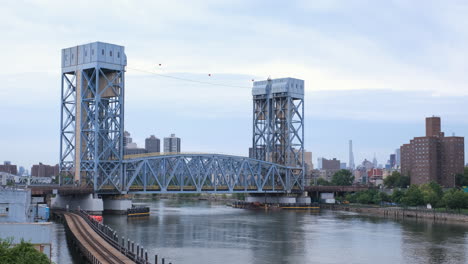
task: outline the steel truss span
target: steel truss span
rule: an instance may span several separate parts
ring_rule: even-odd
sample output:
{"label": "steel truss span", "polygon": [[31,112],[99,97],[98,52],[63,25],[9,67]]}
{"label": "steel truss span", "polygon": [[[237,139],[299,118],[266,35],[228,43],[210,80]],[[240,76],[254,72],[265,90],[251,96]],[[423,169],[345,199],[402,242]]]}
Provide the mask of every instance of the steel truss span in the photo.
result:
{"label": "steel truss span", "polygon": [[[302,172],[296,168],[288,167],[268,162],[243,157],[214,154],[178,154],[176,155],[142,157],[131,159],[123,160],[124,172],[124,181],[123,192],[138,193],[255,193],[278,193],[299,192],[303,190],[301,178]],[[107,185],[102,187],[100,192],[115,191],[114,186]]]}

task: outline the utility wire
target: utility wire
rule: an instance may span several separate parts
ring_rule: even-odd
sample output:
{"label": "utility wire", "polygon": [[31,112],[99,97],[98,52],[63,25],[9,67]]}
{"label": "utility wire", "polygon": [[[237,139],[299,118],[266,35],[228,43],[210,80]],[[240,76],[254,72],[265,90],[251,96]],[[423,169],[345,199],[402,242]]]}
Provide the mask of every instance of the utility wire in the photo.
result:
{"label": "utility wire", "polygon": [[127,69],[150,74],[162,77],[178,80],[195,83],[204,84],[215,86],[219,86],[235,88],[251,89],[251,87],[240,86],[225,84],[219,83],[215,83],[203,81],[201,81],[185,78],[178,77],[164,74],[158,73],[151,71],[139,69],[131,67],[127,67]]}

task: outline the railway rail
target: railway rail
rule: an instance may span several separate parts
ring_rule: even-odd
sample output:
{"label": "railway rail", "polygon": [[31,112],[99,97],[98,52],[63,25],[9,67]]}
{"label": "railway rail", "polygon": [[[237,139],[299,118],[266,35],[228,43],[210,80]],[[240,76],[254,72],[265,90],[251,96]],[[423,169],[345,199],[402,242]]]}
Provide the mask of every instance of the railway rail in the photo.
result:
{"label": "railway rail", "polygon": [[65,216],[67,223],[71,223],[74,228],[70,227],[71,231],[76,231],[82,238],[92,249],[96,253],[95,258],[100,259],[99,263],[111,263],[124,264],[135,263],[119,252],[111,246],[100,237],[93,231],[90,231],[89,226],[84,226],[82,217],[73,213],[66,213]]}

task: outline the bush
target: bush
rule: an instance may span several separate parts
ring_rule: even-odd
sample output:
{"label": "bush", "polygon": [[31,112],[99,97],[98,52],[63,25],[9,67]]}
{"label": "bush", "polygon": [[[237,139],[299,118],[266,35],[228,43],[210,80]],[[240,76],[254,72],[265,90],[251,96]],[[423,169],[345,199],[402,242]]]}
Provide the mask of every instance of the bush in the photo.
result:
{"label": "bush", "polygon": [[47,264],[51,263],[46,255],[36,250],[31,243],[26,242],[22,240],[20,244],[18,244],[12,247],[11,244],[12,240],[11,238],[3,239],[0,238],[0,263],[24,263]]}

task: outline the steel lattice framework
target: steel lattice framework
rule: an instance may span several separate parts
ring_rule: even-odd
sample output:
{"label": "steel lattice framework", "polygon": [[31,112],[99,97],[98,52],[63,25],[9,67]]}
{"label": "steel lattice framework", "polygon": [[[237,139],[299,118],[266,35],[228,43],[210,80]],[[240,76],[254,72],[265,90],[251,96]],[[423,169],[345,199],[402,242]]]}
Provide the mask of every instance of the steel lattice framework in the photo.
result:
{"label": "steel lattice framework", "polygon": [[62,184],[66,184],[65,180],[70,179],[69,183],[93,187],[94,192],[115,194],[133,192],[206,192],[223,193],[242,192],[257,193],[272,192],[281,193],[303,190],[304,165],[303,158],[303,111],[303,81],[290,78],[255,82],[253,90],[254,98],[254,124],[253,157],[249,158],[235,156],[214,154],[193,154],[147,155],[123,158],[124,106],[124,77],[126,62],[124,47],[100,42],[96,42],[62,50],[61,136],[60,147],[60,175]]}
{"label": "steel lattice framework", "polygon": [[278,79],[254,82],[253,93],[253,138],[252,157],[256,159],[283,165],[294,169],[291,175],[293,183],[303,187],[304,177],[304,86],[304,80],[289,78]]}
{"label": "steel lattice framework", "polygon": [[[123,192],[163,193],[167,192],[176,193],[196,193],[200,192],[223,193],[257,193],[288,192],[299,191],[303,189],[291,176],[296,169],[268,162],[243,157],[217,154],[177,154],[175,155],[164,155],[129,158],[123,161],[125,173]],[[107,190],[103,187],[102,191]]]}
{"label": "steel lattice framework", "polygon": [[62,103],[61,124],[60,171],[62,176],[72,175],[75,183],[93,186],[94,190],[99,190],[105,185],[111,185],[117,192],[121,190],[123,172],[122,159],[123,154],[124,108],[124,73],[126,62],[123,47],[104,43],[97,42],[62,50]]}

